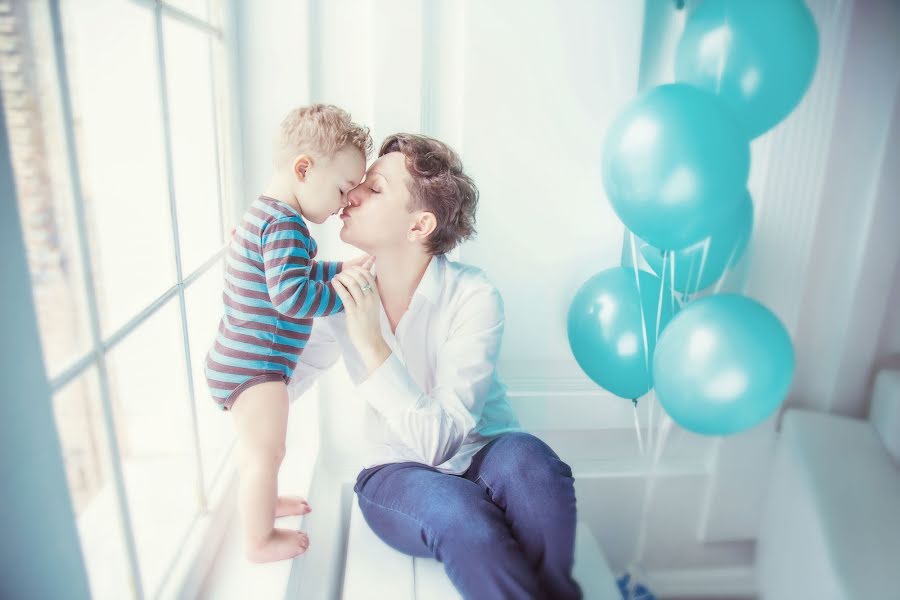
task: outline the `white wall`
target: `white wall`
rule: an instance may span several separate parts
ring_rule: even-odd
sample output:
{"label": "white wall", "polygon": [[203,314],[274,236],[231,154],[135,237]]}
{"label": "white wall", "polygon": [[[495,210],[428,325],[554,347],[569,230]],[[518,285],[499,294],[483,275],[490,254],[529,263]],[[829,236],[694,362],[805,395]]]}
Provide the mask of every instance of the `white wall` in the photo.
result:
{"label": "white wall", "polygon": [[581,378],[567,345],[565,320],[569,302],[580,285],[598,271],[619,265],[623,227],[606,199],[599,171],[604,130],[616,113],[636,92],[643,16],[642,3],[596,2],[547,3],[523,3],[510,0],[470,4],[466,42],[464,121],[461,150],[482,193],[478,216],[479,237],[461,249],[461,259],[484,267],[501,290],[506,301],[507,324],[501,366],[510,381],[531,376]]}
{"label": "white wall", "polygon": [[[857,416],[868,413],[867,384],[878,347],[879,332],[886,317],[893,274],[900,259],[900,238],[896,234],[900,220],[900,186],[897,151],[898,92],[900,81],[900,4],[892,0],[859,0],[853,3],[830,2],[842,15],[844,49],[841,70],[835,73],[833,123],[830,128],[826,119],[810,125],[828,133],[815,137],[823,144],[818,148],[795,145],[793,155],[779,158],[781,177],[792,196],[784,198],[783,207],[798,201],[806,215],[779,208],[773,212],[783,221],[781,232],[802,235],[809,253],[795,258],[787,247],[779,249],[793,268],[779,274],[796,285],[790,288],[792,304],[789,316],[797,347],[798,367],[791,401],[798,405]],[[818,192],[809,197],[803,188],[788,187],[788,179],[799,180]],[[787,292],[775,292],[774,276],[767,282],[760,281],[757,287],[785,297]],[[811,173],[804,163],[815,157],[824,158]],[[804,152],[809,148],[814,153],[811,157]]]}

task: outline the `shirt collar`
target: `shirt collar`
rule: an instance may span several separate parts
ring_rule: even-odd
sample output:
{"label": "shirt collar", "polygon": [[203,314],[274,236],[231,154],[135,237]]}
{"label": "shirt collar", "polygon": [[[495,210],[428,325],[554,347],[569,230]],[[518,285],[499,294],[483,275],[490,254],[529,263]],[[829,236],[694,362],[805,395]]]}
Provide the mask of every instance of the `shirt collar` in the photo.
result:
{"label": "shirt collar", "polygon": [[416,294],[421,294],[433,304],[437,301],[443,284],[445,265],[446,258],[442,255],[434,255],[431,260],[416,290]]}
{"label": "shirt collar", "polygon": [[[445,255],[433,255],[413,295],[421,295],[434,304],[439,297],[443,284],[446,259]],[[373,273],[377,274],[377,264],[373,269]]]}

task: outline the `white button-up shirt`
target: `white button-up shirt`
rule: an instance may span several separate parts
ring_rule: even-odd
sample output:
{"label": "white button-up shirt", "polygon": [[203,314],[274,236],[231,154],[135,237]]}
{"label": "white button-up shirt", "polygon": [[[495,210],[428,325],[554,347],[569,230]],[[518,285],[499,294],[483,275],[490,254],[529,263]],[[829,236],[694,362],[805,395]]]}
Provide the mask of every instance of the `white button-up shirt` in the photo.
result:
{"label": "white button-up shirt", "polygon": [[315,320],[312,331],[289,386],[290,397],[296,398],[312,385],[317,375],[334,364],[342,353],[349,374],[365,407],[364,426],[366,437],[365,467],[397,462],[412,461],[434,466],[442,472],[459,474],[467,469],[474,454],[499,433],[521,430],[506,397],[506,389],[497,376],[496,367],[504,325],[503,301],[498,291],[480,269],[434,255],[394,333],[382,308],[381,331],[392,353],[370,376],[347,331],[344,312]]}

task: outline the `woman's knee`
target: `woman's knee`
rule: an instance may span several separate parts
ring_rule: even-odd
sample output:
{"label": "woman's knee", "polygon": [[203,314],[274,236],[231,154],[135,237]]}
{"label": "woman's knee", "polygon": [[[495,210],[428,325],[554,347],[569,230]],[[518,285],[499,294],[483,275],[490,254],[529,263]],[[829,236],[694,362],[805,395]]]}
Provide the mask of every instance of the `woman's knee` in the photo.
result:
{"label": "woman's knee", "polygon": [[499,463],[505,472],[503,476],[519,479],[541,477],[545,478],[566,477],[572,477],[571,468],[541,439],[531,434],[523,432],[514,432],[505,435],[495,443],[500,446],[494,450],[503,453]]}
{"label": "woman's knee", "polygon": [[432,543],[437,547],[460,546],[472,549],[494,547],[506,537],[511,537],[511,533],[500,509],[487,498],[476,503],[468,502],[449,502],[439,514],[435,514],[429,527],[434,538]]}

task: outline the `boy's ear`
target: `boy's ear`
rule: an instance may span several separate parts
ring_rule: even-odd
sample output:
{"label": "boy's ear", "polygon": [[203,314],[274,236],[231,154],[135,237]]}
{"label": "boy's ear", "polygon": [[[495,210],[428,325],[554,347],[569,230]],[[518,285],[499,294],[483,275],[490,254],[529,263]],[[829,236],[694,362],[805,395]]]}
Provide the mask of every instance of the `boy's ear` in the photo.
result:
{"label": "boy's ear", "polygon": [[312,166],[313,160],[309,155],[301,154],[296,157],[293,162],[293,172],[298,181],[305,181],[307,175],[308,169]]}

